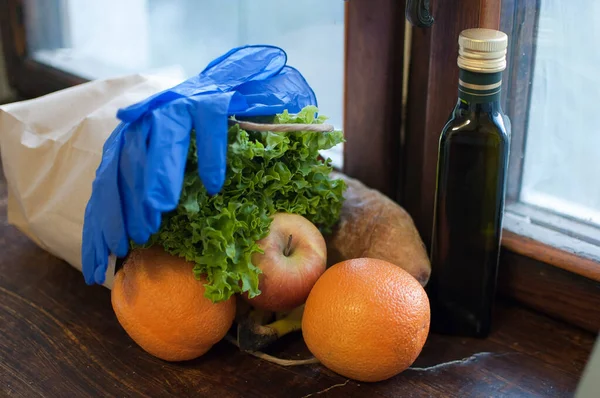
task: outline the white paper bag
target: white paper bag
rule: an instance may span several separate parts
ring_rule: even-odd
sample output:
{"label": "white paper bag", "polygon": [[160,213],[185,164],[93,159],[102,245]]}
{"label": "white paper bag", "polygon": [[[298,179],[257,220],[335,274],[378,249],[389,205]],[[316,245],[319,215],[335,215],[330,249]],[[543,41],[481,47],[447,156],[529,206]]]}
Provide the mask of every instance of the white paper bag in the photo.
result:
{"label": "white paper bag", "polygon": [[[0,106],[0,151],[8,186],[8,222],[15,226],[44,249],[81,270],[82,232],[85,208],[90,197],[92,183],[102,155],[103,144],[118,123],[116,116],[117,110],[142,100],[155,93],[173,86],[179,82],[164,77],[133,75],[120,78],[94,81],[50,94],[36,99]],[[108,272],[106,286],[112,287],[112,272]]]}

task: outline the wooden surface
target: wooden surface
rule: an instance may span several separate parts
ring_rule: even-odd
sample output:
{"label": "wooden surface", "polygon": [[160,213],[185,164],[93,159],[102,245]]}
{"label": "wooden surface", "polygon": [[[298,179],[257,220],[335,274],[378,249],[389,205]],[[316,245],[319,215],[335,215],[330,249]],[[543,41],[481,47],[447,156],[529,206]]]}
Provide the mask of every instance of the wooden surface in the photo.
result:
{"label": "wooden surface", "polygon": [[[508,66],[503,75],[503,105],[512,122],[511,155],[507,191],[507,201],[514,202],[519,195],[529,100],[530,85],[535,49],[539,0],[504,0],[500,3],[496,1],[465,0],[458,2],[432,1],[432,12],[436,22],[428,29],[413,28],[412,36],[405,144],[403,149],[404,181],[401,203],[412,216],[424,242],[429,247],[431,236],[439,135],[457,98],[458,69],[456,62],[458,48],[457,39],[463,29],[481,26],[493,27],[498,26],[509,35]],[[581,250],[567,252],[564,247],[544,245],[538,241],[542,235],[533,236],[536,240],[528,239],[521,234],[515,235],[505,230],[502,251],[503,260],[500,271],[504,284],[503,292],[536,310],[573,323],[589,330],[598,330],[600,323],[600,292],[597,285],[599,267],[597,262],[584,258]],[[545,220],[535,228],[544,230],[545,236],[552,235],[564,242],[568,239],[567,235],[558,237],[554,228],[550,227]],[[569,274],[553,266],[585,275],[592,280]],[[593,234],[585,232],[586,238]]]}
{"label": "wooden surface", "polygon": [[503,0],[480,0],[480,13],[478,27],[482,28],[493,29],[499,29],[500,25],[501,14],[502,4]]}
{"label": "wooden surface", "polygon": [[507,201],[518,201],[521,187],[526,137],[534,66],[538,24],[540,0],[502,0],[502,13],[501,28],[509,37],[507,59],[507,67],[503,74],[502,101],[503,109],[510,119],[512,132],[507,187]]}
{"label": "wooden surface", "polygon": [[600,283],[580,275],[562,269],[553,265],[527,257],[504,248],[501,255],[500,284],[500,290],[504,296],[510,297],[531,308],[585,329],[594,333],[600,331]]}
{"label": "wooden surface", "polygon": [[[399,397],[531,396],[572,397],[594,341],[593,335],[516,306],[504,303],[498,307],[495,330],[487,340],[431,335],[413,368],[387,381],[373,384],[349,381],[319,365],[285,368],[243,354],[226,342],[219,343],[203,357],[186,363],[166,363],[146,354],[123,332],[112,311],[109,291],[101,286],[86,287],[80,272],[40,249],[6,222],[6,185],[0,180],[0,344],[0,396],[37,397],[136,396],[285,397]],[[308,355],[298,333],[281,341],[271,352],[282,357],[297,358]]]}
{"label": "wooden surface", "polygon": [[597,282],[600,282],[600,262],[592,260],[562,249],[545,244],[533,239],[505,230],[503,233],[502,245],[511,251],[542,262],[548,263],[572,273],[583,276]]}
{"label": "wooden surface", "polygon": [[536,0],[526,0],[524,4],[511,0],[464,0],[459,2],[439,1],[432,2],[432,13],[436,21],[431,28],[413,29],[411,49],[409,86],[403,165],[404,178],[401,202],[412,216],[423,239],[429,245],[433,215],[438,144],[441,131],[457,100],[459,70],[457,64],[459,34],[464,29],[480,27],[500,29],[509,34],[508,66],[503,75],[503,107],[511,119],[513,134],[511,144],[510,166],[507,199],[516,199],[520,185],[523,147],[528,109],[528,102],[534,52],[536,21]]}
{"label": "wooden surface", "polygon": [[436,21],[431,28],[414,28],[412,35],[405,143],[403,150],[404,180],[402,203],[414,219],[416,225],[426,245],[430,243],[433,214],[438,144],[441,131],[457,100],[458,90],[458,67],[456,62],[458,54],[458,38],[461,30],[478,27],[481,20],[488,24],[493,22],[494,7],[482,7],[486,3],[479,0],[463,0],[459,2],[437,1],[432,2],[432,14]]}
{"label": "wooden surface", "polygon": [[344,133],[347,141],[344,145],[344,173],[362,181],[369,181],[370,186],[394,198],[399,187],[400,169],[400,156],[404,30],[404,1],[388,0],[354,0],[346,2],[346,45],[344,108]]}

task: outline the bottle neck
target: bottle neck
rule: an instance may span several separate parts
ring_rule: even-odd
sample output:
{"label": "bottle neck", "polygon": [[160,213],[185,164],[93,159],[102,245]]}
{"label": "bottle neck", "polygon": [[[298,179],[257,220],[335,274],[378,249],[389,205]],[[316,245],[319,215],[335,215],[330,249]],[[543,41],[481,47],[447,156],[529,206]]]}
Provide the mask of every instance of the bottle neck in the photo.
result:
{"label": "bottle neck", "polygon": [[490,108],[489,110],[496,108],[500,111],[500,101],[502,77],[502,72],[488,73],[480,73],[468,71],[463,69],[459,69],[459,83],[458,92],[459,102],[463,106],[478,108],[484,110],[483,108]]}

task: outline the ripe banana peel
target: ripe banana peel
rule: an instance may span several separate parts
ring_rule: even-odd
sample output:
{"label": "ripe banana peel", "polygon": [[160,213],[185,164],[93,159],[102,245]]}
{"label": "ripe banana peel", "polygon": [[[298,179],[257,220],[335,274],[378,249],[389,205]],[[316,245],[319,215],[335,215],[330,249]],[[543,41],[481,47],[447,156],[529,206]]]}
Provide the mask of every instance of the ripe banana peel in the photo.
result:
{"label": "ripe banana peel", "polygon": [[[260,351],[280,338],[292,332],[301,330],[302,317],[304,309],[304,304],[287,313],[266,313],[260,310],[252,309],[243,316],[238,318],[237,341],[241,350],[246,351]],[[265,319],[276,319],[270,323],[264,325]]]}

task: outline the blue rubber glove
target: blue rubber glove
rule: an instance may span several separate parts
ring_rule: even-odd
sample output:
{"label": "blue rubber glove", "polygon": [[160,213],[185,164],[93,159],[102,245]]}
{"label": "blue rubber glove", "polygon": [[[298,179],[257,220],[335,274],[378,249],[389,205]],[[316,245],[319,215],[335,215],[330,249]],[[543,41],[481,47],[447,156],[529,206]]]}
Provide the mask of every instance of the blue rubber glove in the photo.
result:
{"label": "blue rubber glove", "polygon": [[117,115],[122,122],[105,142],[102,160],[93,183],[91,197],[86,208],[83,231],[82,262],[86,284],[104,283],[109,253],[122,257],[128,253],[130,239],[142,245],[159,229],[162,213],[174,210],[179,202],[192,128],[196,130],[199,175],[208,192],[214,195],[221,190],[225,177],[227,146],[228,116],[272,115],[283,111],[298,112],[306,105],[316,105],[316,99],[312,90],[298,71],[286,65],[287,57],[283,50],[269,46],[245,46],[232,50],[210,63],[202,73],[173,88],[157,94],[139,103],[120,110]]}
{"label": "blue rubber glove", "polygon": [[[209,92],[225,92],[230,91],[243,84],[250,81],[260,81],[279,74],[287,62],[287,55],[282,49],[272,46],[243,46],[234,49],[214,60],[199,74],[174,87],[154,95],[143,101],[118,111],[117,117],[124,121],[133,122],[148,111],[179,98],[187,98]],[[313,91],[308,87],[309,91]]]}

